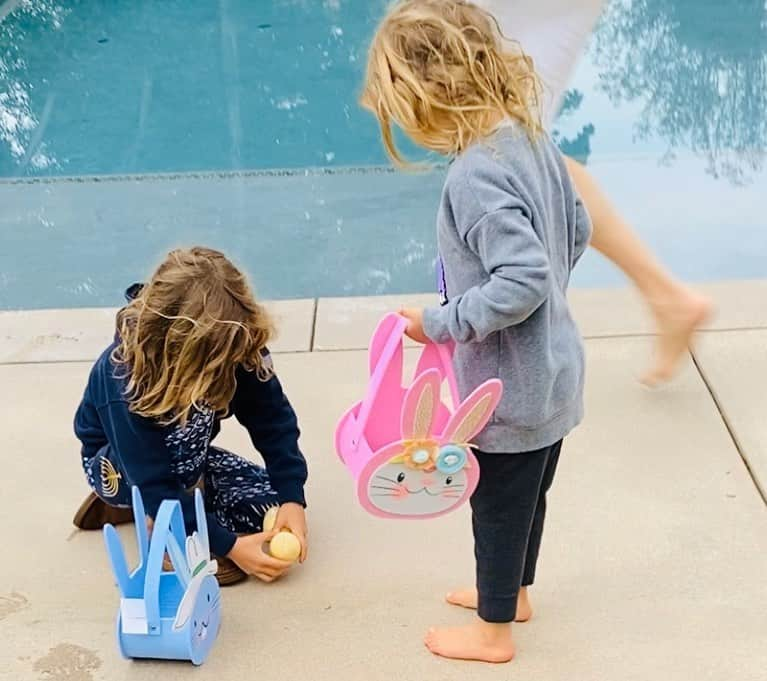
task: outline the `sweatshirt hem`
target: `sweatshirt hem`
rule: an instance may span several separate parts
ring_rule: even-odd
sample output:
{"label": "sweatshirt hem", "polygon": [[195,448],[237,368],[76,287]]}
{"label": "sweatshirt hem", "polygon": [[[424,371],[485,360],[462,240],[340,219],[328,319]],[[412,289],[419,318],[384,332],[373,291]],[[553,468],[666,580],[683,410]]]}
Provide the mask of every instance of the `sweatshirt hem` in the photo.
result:
{"label": "sweatshirt hem", "polygon": [[500,421],[491,422],[475,440],[478,449],[486,453],[524,453],[548,447],[565,438],[583,420],[584,410],[582,400],[559,413],[548,422],[532,429],[519,427]]}

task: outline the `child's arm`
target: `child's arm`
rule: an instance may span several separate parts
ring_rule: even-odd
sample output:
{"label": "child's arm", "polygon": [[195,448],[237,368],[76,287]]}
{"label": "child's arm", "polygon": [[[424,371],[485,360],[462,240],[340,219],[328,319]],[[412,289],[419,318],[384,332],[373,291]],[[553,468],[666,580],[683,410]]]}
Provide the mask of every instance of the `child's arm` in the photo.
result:
{"label": "child's arm", "polygon": [[73,425],[75,434],[81,443],[81,455],[84,461],[89,461],[98,455],[99,450],[108,444],[108,440],[95,406],[90,398],[87,390],[76,412]]}
{"label": "child's arm", "polygon": [[298,444],[300,434],[296,414],[287,398],[277,377],[273,375],[266,381],[260,380],[256,373],[238,369],[237,378],[237,388],[231,407],[236,418],[248,431],[254,445],[264,459],[272,487],[278,493],[280,504],[293,502],[305,507],[304,485],[307,478],[307,466]]}
{"label": "child's arm", "polygon": [[[121,424],[115,426],[115,442],[124,470],[131,483],[138,486],[142,495],[147,515],[154,519],[163,499],[176,499],[180,502],[187,532],[197,530],[193,495],[180,485],[170,469],[170,456],[165,443],[166,431],[150,420],[130,413],[126,402],[113,402],[104,407],[112,412],[111,424]],[[230,557],[240,568],[266,582],[276,579],[291,567],[290,563],[275,559],[263,551],[263,544],[271,538],[274,533],[257,533],[239,537],[220,525],[213,514],[208,512],[206,518],[211,552],[217,557]]]}
{"label": "child's arm", "polygon": [[590,243],[592,232],[592,222],[584,204],[578,195],[576,196],[575,213],[575,231],[572,262],[571,263],[571,271],[584,253]]}
{"label": "child's arm", "polygon": [[[273,375],[264,382],[253,372],[240,368],[237,375],[237,389],[231,407],[236,418],[248,431],[254,445],[264,459],[273,489],[277,492],[280,508],[275,527],[287,527],[297,536],[301,545],[301,563],[306,559],[307,550],[304,485],[307,478],[307,466],[298,444],[300,434],[295,413],[287,398],[277,377]],[[271,361],[268,352],[264,350],[265,361]]]}
{"label": "child's arm", "polygon": [[537,310],[549,295],[552,285],[548,256],[528,217],[524,203],[510,196],[506,206],[483,214],[461,234],[466,245],[480,260],[488,276],[487,281],[466,291],[463,295],[452,297],[448,304],[440,308],[425,310],[423,322],[425,332],[433,341],[442,343],[452,339],[460,343],[479,342],[492,333],[524,321]]}

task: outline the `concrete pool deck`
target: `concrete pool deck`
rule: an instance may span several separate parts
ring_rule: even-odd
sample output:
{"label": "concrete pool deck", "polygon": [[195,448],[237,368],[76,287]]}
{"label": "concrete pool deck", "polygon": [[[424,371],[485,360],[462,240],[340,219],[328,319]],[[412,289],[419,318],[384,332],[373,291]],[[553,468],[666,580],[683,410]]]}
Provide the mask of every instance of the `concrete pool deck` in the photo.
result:
{"label": "concrete pool deck", "polygon": [[[651,345],[647,321],[637,300],[626,290],[577,290],[571,295],[588,351],[587,420],[569,440],[554,490],[534,601],[535,617],[529,624],[515,626],[519,655],[509,666],[494,667],[434,659],[421,645],[422,634],[430,624],[467,622],[471,614],[444,606],[440,596],[452,587],[470,582],[472,570],[470,530],[466,510],[435,522],[394,524],[369,518],[356,504],[345,469],[336,461],[331,436],[336,417],[363,392],[367,339],[381,313],[415,297],[289,301],[272,305],[282,327],[275,362],[303,423],[303,445],[312,470],[310,488],[311,559],[281,582],[267,587],[255,581],[223,591],[223,630],[209,661],[199,670],[175,663],[130,663],[119,658],[114,641],[114,617],[118,600],[99,533],[73,532],[71,517],[86,490],[71,429],[72,416],[92,361],[112,334],[113,310],[0,312],[0,381],[4,395],[0,427],[6,438],[0,456],[4,472],[0,510],[8,550],[0,586],[0,679],[67,681],[174,678],[283,680],[450,681],[454,679],[533,679],[537,681],[762,680],[767,668],[767,515],[762,491],[767,490],[767,280],[703,285],[720,308],[672,384],[651,392],[634,380],[647,361]],[[227,421],[220,442],[242,453],[252,452],[246,433]]]}

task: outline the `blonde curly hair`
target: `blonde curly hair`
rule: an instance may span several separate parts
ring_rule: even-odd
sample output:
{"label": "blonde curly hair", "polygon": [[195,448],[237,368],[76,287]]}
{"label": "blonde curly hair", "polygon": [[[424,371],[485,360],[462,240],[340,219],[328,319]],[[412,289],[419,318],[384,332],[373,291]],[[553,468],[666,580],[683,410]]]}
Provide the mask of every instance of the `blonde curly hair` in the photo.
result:
{"label": "blonde curly hair", "polygon": [[119,341],[111,356],[120,376],[126,379],[126,389],[131,411],[164,424],[185,423],[193,409],[208,408],[226,413],[236,388],[235,372],[239,366],[257,372],[260,378],[267,379],[270,373],[261,353],[272,335],[272,324],[268,314],[255,300],[245,276],[220,252],[202,247],[172,251],[133,301],[119,312],[117,321]]}
{"label": "blonde curly hair", "polygon": [[540,112],[540,85],[531,60],[518,46],[504,38],[495,19],[476,5],[460,0],[402,0],[394,5],[380,24],[370,46],[366,77],[360,103],[376,115],[380,126],[384,145],[389,156],[400,167],[410,166],[394,143],[392,123],[397,125],[419,145],[445,155],[459,154],[474,142],[487,136],[505,119],[516,121],[533,137],[541,131]]}

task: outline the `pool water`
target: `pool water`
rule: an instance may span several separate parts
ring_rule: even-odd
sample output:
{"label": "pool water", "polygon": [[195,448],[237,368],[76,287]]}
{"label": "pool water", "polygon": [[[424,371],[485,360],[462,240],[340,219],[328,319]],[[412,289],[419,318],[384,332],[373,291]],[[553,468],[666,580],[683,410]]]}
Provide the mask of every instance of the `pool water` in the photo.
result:
{"label": "pool water", "polygon": [[[261,295],[274,298],[414,292],[433,289],[434,219],[442,171],[412,176],[392,172],[382,151],[375,122],[356,105],[367,42],[386,4],[381,0],[178,0],[119,2],[112,0],[13,0],[0,6],[0,308],[117,305],[123,287],[146,274],[170,247],[198,242],[224,249],[250,272]],[[620,0],[610,5],[575,76],[554,134],[563,150],[588,163],[616,202],[665,261],[680,275],[695,280],[767,276],[767,237],[763,205],[767,190],[767,8],[763,0]],[[576,284],[596,287],[621,283],[619,274],[591,254],[576,271]]]}

